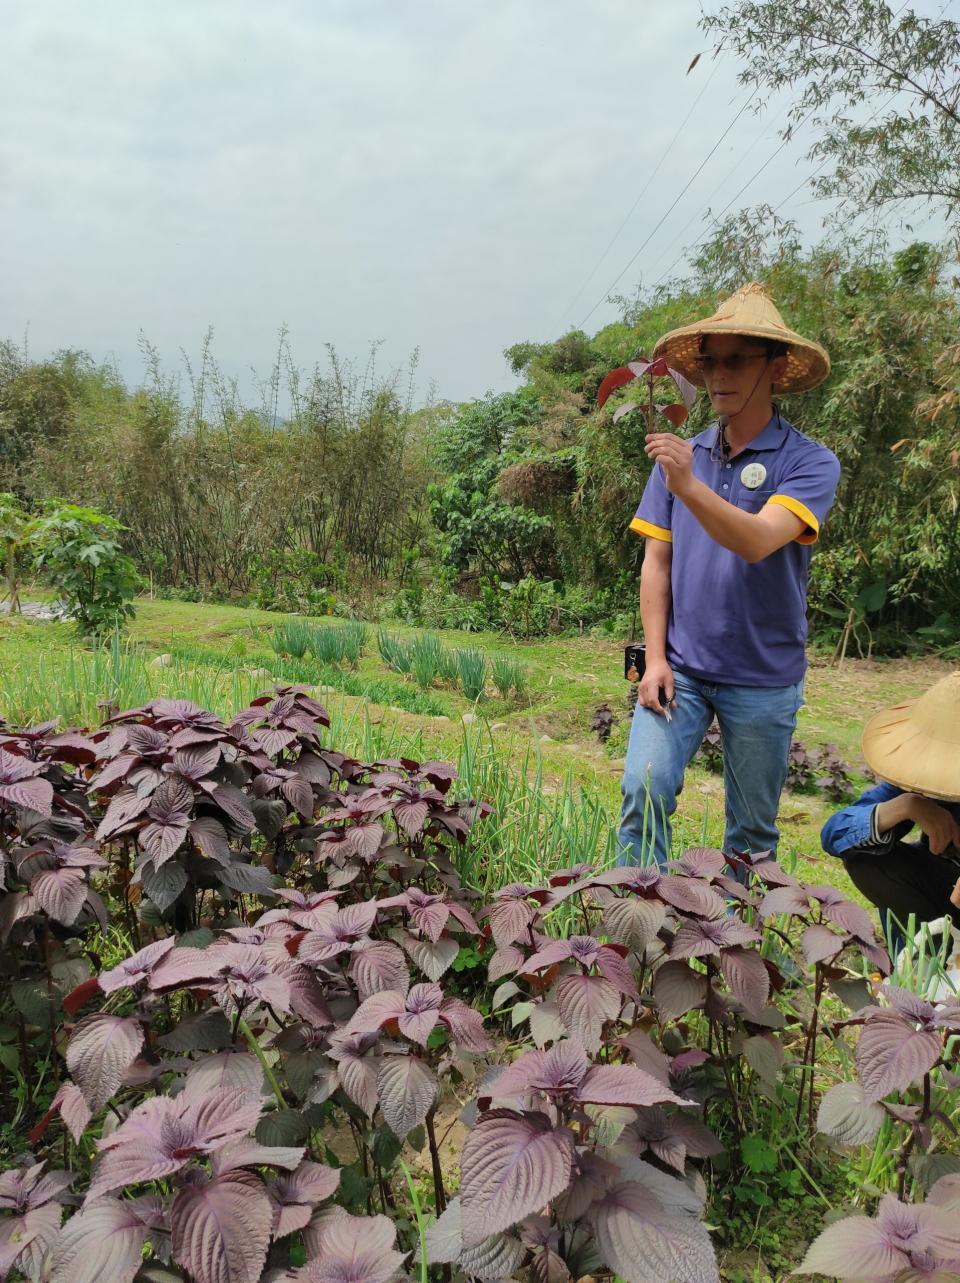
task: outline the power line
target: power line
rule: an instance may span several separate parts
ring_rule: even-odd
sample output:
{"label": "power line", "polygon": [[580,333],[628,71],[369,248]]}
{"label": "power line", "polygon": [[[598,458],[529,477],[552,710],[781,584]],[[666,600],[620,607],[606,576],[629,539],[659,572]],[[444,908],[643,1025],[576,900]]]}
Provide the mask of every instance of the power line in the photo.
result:
{"label": "power line", "polygon": [[789,99],[770,122],[762,134],[741,157],[735,164],[728,174],[713,190],[708,197],[703,209],[690,218],[664,252],[664,256],[669,252],[681,241],[685,233],[696,220],[710,214],[713,200],[727,185],[730,179],[748,158],[754,148],[758,146],[768,135],[790,105]]}
{"label": "power line", "polygon": [[593,313],[609,295],[612,290],[633,264],[702,171],[716,151],[747,109],[753,97],[751,93],[747,98],[731,121],[677,196],[636,251],[580,322],[581,329]]}
{"label": "power line", "polygon": [[[693,245],[683,250],[651,287],[655,289],[667,278],[677,264],[704,243],[711,229],[718,224],[720,218],[783,149],[813,113],[813,108],[805,117],[752,177],[712,220],[703,234]],[[771,212],[776,215],[795,195],[813,180],[830,161],[827,157],[790,192]],[[886,101],[874,111],[867,123],[872,123],[893,101],[901,91],[897,89]],[[910,0],[904,0],[900,7],[892,17],[895,21],[907,6]],[[937,21],[941,17],[951,1],[946,0],[940,11]]]}
{"label": "power line", "polygon": [[583,293],[628,223],[655,179],[665,160],[672,150],[677,140],[696,109],[717,72],[720,60],[718,56],[714,61],[713,69],[674,135],[665,146],[656,165],[633,204],[615,231],[574,297],[564,310],[563,316],[571,314]]}
{"label": "power line", "polygon": [[[789,138],[785,138],[781,143],[728,202],[712,219],[706,230],[694,245],[683,249],[666,270],[657,280],[651,288],[656,288],[670,273],[676,265],[694,249],[704,242],[711,228],[719,224],[721,218],[783,150],[792,138],[792,133]],[[786,199],[771,212],[776,213],[809,179],[805,179]],[[804,124],[805,120],[800,122],[799,129]]]}

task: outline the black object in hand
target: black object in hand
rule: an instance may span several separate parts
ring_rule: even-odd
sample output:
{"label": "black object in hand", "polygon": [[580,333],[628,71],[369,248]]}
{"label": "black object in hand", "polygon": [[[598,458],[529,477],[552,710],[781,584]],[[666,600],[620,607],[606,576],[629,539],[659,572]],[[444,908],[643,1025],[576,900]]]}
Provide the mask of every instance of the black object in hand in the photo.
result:
{"label": "black object in hand", "polygon": [[624,649],[624,679],[635,683],[640,681],[645,671],[645,645],[632,642],[627,644]]}
{"label": "black object in hand", "polygon": [[[641,643],[630,642],[626,644],[624,650],[624,674],[625,680],[638,684],[645,672],[645,646]],[[662,707],[667,708],[666,690],[660,687],[658,693],[660,703]]]}

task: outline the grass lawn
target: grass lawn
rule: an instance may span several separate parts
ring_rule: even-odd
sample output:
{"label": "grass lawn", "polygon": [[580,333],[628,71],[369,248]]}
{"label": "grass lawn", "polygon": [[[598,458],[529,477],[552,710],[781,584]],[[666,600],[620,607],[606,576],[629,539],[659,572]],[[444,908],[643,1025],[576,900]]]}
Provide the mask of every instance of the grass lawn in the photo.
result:
{"label": "grass lawn", "polygon": [[[547,825],[553,836],[541,845],[542,866],[602,855],[610,846],[617,815],[627,722],[617,725],[607,747],[589,730],[595,708],[604,701],[622,715],[628,688],[622,678],[621,643],[592,637],[517,643],[492,634],[443,632],[444,644],[512,654],[524,667],[528,684],[523,700],[486,697],[477,708],[448,684],[421,693],[411,679],[388,671],[377,652],[374,627],[356,671],[319,666],[309,658],[298,661],[276,655],[268,641],[281,616],[252,608],[141,599],[122,654],[95,658],[79,649],[71,625],[0,618],[0,714],[10,721],[58,716],[64,721],[99,721],[97,702],[112,699],[126,706],[157,692],[186,695],[228,714],[278,679],[325,686],[320,696],[336,719],[334,741],[380,752],[406,752],[458,761],[470,788],[497,804],[504,833],[521,818],[531,844]],[[797,735],[808,746],[833,743],[863,781],[858,739],[864,719],[881,706],[917,694],[949,669],[940,660],[847,660],[841,668],[815,657],[810,667]],[[801,877],[831,882],[856,895],[839,863],[821,853],[818,834],[831,805],[816,795],[786,793],[781,807],[782,853],[796,856]],[[694,766],[688,774],[676,821],[677,842],[719,844],[722,836],[722,779]],[[388,631],[409,637],[418,630],[391,624]],[[526,866],[534,875],[532,847],[527,845]],[[477,722],[465,728],[460,716],[473,713]],[[317,619],[318,626],[335,626],[338,620]]]}

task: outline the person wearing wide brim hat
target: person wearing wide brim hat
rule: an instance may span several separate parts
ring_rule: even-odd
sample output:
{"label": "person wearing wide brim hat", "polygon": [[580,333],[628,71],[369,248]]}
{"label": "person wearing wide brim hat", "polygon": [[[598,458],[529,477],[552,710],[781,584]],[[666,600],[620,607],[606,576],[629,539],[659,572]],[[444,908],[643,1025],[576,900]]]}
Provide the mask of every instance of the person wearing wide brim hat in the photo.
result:
{"label": "person wearing wide brim hat", "polygon": [[830,359],[825,349],[818,343],[802,336],[787,326],[765,288],[755,281],[739,290],[722,304],[713,315],[701,321],[675,329],[659,339],[654,349],[653,359],[664,357],[670,367],[677,370],[698,387],[706,388],[705,373],[698,359],[703,355],[706,339],[711,336],[741,336],[758,340],[762,343],[785,348],[786,362],[779,370],[774,382],[776,394],[785,395],[811,390],[824,381],[830,372]]}
{"label": "person wearing wide brim hat", "polygon": [[725,851],[742,854],[777,848],[776,819],[805,673],[806,589],[812,547],[833,501],[840,470],[835,454],[788,423],[772,398],[815,388],[830,372],[829,356],[821,346],[788,327],[763,286],[751,282],[727,299],[712,316],[664,334],[654,349],[687,395],[705,387],[718,420],[690,441],[671,431],[647,433],[645,449],[654,464],[630,530],[645,538],[640,597],[646,668],[641,676],[622,785],[623,800],[620,833],[622,863],[669,860],[671,838],[670,823],[687,766],[714,716],[719,723],[723,742],[726,802]]}
{"label": "person wearing wide brim hat", "polygon": [[[960,670],[938,681],[919,698],[905,701],[874,715],[863,730],[863,752],[869,768],[882,781],[827,821],[820,837],[827,853],[841,858],[853,883],[880,909],[883,920],[891,913],[903,927],[912,912],[919,924],[949,916],[960,928]],[[915,827],[920,830],[918,840],[908,843],[905,838]]]}

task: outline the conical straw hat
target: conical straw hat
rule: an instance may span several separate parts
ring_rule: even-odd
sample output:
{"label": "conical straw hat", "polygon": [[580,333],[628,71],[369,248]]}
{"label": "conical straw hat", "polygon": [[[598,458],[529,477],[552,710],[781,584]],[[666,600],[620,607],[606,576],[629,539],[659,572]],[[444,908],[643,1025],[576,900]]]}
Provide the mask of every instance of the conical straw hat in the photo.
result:
{"label": "conical straw hat", "polygon": [[936,683],[917,699],[909,700],[876,714],[865,726],[862,743],[864,755],[870,768],[881,778],[906,791],[945,801],[960,801],[960,672],[955,672]]}
{"label": "conical straw hat", "polygon": [[823,381],[830,372],[829,356],[823,347],[788,328],[762,284],[754,282],[743,287],[722,304],[714,315],[704,320],[669,332],[658,341],[652,358],[665,357],[669,364],[697,386],[705,387],[704,376],[696,364],[702,338],[716,334],[739,335],[778,341],[789,346],[785,375],[777,381],[776,391],[784,395],[812,389]]}

